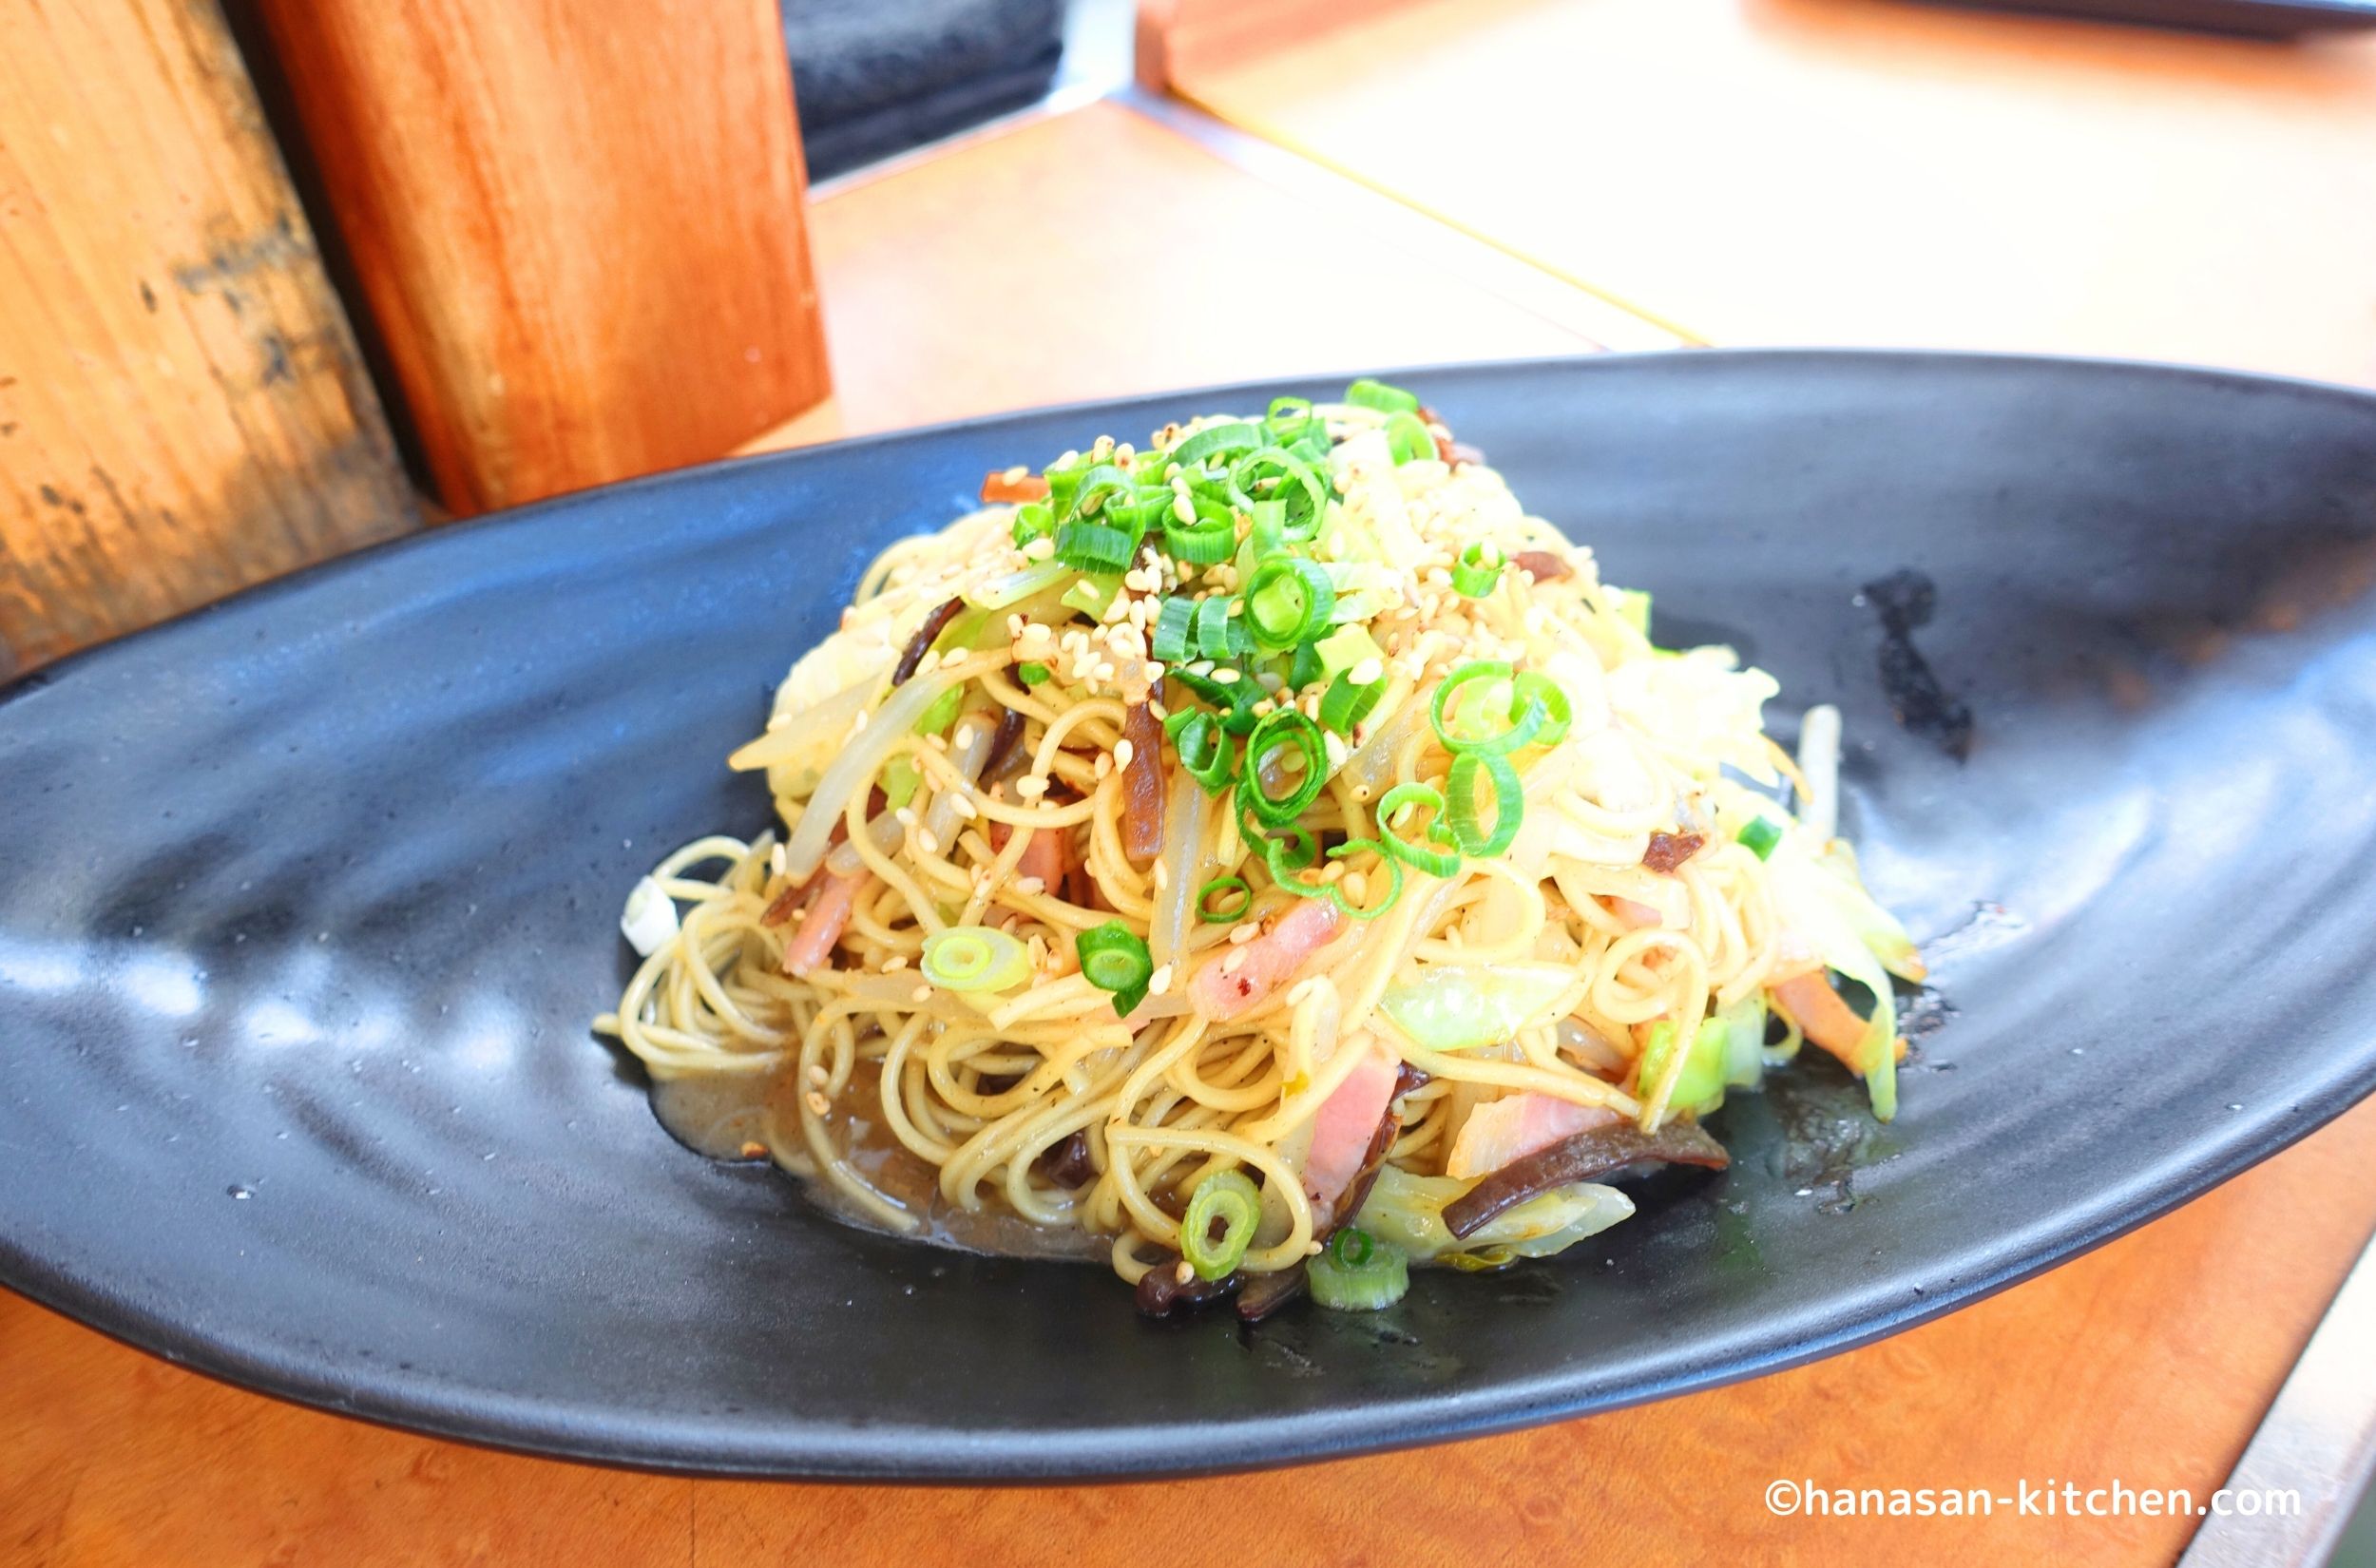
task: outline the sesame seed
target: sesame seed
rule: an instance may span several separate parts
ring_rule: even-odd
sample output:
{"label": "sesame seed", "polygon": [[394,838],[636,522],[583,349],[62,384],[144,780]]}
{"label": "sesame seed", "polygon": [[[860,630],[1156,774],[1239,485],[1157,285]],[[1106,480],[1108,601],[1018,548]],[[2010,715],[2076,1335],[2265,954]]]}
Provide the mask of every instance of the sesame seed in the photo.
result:
{"label": "sesame seed", "polygon": [[806,1073],[808,1080],[812,1085],[821,1088],[830,1081],[830,1074],[822,1064],[812,1063]]}
{"label": "sesame seed", "polygon": [[1318,1256],[1324,1250],[1322,1243],[1315,1240],[1307,1243],[1305,1251],[1307,1256]]}
{"label": "sesame seed", "polygon": [[1212,670],[1210,678],[1216,684],[1226,685],[1235,683],[1239,678],[1239,672],[1234,668],[1226,667],[1217,667]]}
{"label": "sesame seed", "polygon": [[1221,973],[1228,975],[1234,974],[1244,963],[1247,955],[1244,947],[1236,947],[1224,957],[1221,963]]}
{"label": "sesame seed", "polygon": [[940,847],[937,838],[929,830],[919,828],[915,835],[917,848],[923,853],[929,855],[938,854]]}
{"label": "sesame seed", "polygon": [[1343,876],[1342,885],[1347,896],[1356,901],[1366,900],[1367,890],[1366,875],[1358,871],[1349,871]]}
{"label": "sesame seed", "polygon": [[962,794],[952,794],[949,798],[950,809],[960,817],[967,820],[977,820],[979,816],[978,809],[969,798]]}
{"label": "sesame seed", "polygon": [[771,846],[770,856],[770,866],[773,872],[780,876],[786,872],[788,864],[786,844],[778,843]]}
{"label": "sesame seed", "polygon": [[1135,755],[1135,745],[1129,738],[1122,738],[1116,744],[1113,754],[1117,766],[1128,767]]}
{"label": "sesame seed", "polygon": [[1149,979],[1148,989],[1150,995],[1161,995],[1168,993],[1175,975],[1175,965],[1166,963],[1156,969]]}
{"label": "sesame seed", "polygon": [[1041,623],[1033,622],[1025,625],[1020,635],[1020,641],[1026,645],[1033,645],[1049,641],[1053,635],[1049,627]]}
{"label": "sesame seed", "polygon": [[821,1119],[830,1113],[831,1103],[823,1094],[813,1090],[805,1098],[806,1108],[814,1115]]}
{"label": "sesame seed", "polygon": [[1307,977],[1291,987],[1286,996],[1286,1002],[1291,1008],[1299,1005],[1305,998],[1311,994],[1317,983],[1316,977]]}
{"label": "sesame seed", "polygon": [[907,954],[895,954],[885,960],[881,966],[882,973],[892,973],[905,969],[910,962]]}
{"label": "sesame seed", "polygon": [[1382,678],[1384,672],[1382,662],[1377,657],[1366,657],[1354,665],[1350,673],[1351,682],[1355,685],[1370,685]]}
{"label": "sesame seed", "polygon": [[1260,922],[1242,922],[1230,931],[1228,939],[1232,945],[1240,947],[1252,941],[1261,933]]}
{"label": "sesame seed", "polygon": [[960,725],[951,737],[953,746],[958,750],[962,750],[970,745],[977,733],[970,723],[965,723]]}
{"label": "sesame seed", "polygon": [[893,811],[894,821],[904,828],[912,828],[916,826],[918,819],[913,810],[910,807],[902,806]]}
{"label": "sesame seed", "polygon": [[1154,862],[1152,869],[1152,879],[1154,888],[1159,891],[1167,888],[1169,880],[1169,872],[1167,865],[1162,859],[1159,858]]}
{"label": "sesame seed", "polygon": [[1037,896],[1045,890],[1044,879],[1035,875],[1020,877],[1014,884],[1015,891],[1027,896]]}
{"label": "sesame seed", "polygon": [[1113,772],[1114,766],[1112,757],[1108,754],[1101,753],[1094,758],[1093,769],[1093,776],[1100,779],[1106,777]]}
{"label": "sesame seed", "polygon": [[1178,1283],[1184,1286],[1195,1278],[1195,1267],[1183,1257],[1175,1268],[1174,1276]]}
{"label": "sesame seed", "polygon": [[1049,787],[1049,782],[1044,776],[1034,774],[1018,779],[1015,784],[1015,793],[1021,798],[1027,800],[1038,799],[1045,794]]}
{"label": "sesame seed", "polygon": [[932,997],[932,987],[929,985],[920,985],[910,993],[912,1002],[919,1004],[928,1003]]}
{"label": "sesame seed", "polygon": [[1018,464],[1004,471],[1001,477],[1007,484],[1019,484],[1029,477],[1028,467]]}

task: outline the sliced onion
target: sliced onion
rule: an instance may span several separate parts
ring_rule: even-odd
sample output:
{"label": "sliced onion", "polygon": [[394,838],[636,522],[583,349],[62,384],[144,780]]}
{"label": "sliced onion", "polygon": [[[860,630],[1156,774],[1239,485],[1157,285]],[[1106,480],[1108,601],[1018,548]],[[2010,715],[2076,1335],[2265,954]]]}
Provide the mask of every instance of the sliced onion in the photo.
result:
{"label": "sliced onion", "polygon": [[[968,732],[964,744],[954,747],[949,755],[959,774],[969,785],[979,777],[995,735],[995,726],[985,721],[979,714],[960,718],[959,728]],[[952,841],[959,822],[958,802],[968,792],[954,786],[938,791],[926,816],[924,828],[945,851]]]}
{"label": "sliced onion", "polygon": [[[904,838],[904,831],[891,813],[884,812],[868,822],[864,831],[866,837],[885,855],[891,854]],[[834,874],[845,877],[855,876],[865,867],[858,851],[850,841],[846,840],[834,846],[825,862],[826,869]]]}
{"label": "sliced onion", "polygon": [[802,758],[808,752],[838,745],[847,735],[853,720],[871,699],[882,679],[878,670],[786,719],[734,752],[728,759],[729,768],[738,772],[754,771]]}
{"label": "sliced onion", "polygon": [[807,879],[825,859],[833,822],[842,817],[850,796],[877,772],[896,747],[910,737],[928,708],[962,679],[952,668],[941,667],[919,673],[896,689],[824,772],[786,846],[786,872],[796,881]]}
{"label": "sliced onion", "polygon": [[[1166,884],[1156,907],[1148,939],[1151,960],[1158,967],[1173,963],[1185,953],[1186,936],[1194,922],[1196,900],[1205,879],[1204,844],[1213,800],[1183,768],[1176,771],[1165,814],[1165,833],[1158,861],[1165,868]],[[1176,980],[1176,986],[1184,991],[1184,975]]]}
{"label": "sliced onion", "polygon": [[1377,728],[1350,755],[1342,772],[1364,794],[1364,798],[1374,799],[1391,785],[1396,758],[1406,743],[1428,723],[1428,704],[1414,691],[1391,717]]}

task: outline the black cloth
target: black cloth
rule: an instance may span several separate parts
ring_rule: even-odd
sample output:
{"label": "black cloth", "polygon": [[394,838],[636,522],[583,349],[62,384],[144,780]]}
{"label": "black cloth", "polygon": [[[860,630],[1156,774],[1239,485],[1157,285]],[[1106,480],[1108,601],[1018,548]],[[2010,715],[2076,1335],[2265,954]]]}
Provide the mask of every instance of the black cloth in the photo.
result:
{"label": "black cloth", "polygon": [[900,151],[1036,101],[1046,93],[1061,56],[1063,0],[783,0],[784,22],[803,140],[812,178],[824,178]]}

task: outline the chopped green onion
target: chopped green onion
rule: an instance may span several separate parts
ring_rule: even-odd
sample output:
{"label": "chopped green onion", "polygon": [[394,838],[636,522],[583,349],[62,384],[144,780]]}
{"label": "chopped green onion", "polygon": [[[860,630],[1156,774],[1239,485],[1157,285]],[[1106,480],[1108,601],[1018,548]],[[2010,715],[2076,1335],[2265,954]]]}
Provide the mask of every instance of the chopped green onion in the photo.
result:
{"label": "chopped green onion", "polygon": [[1336,595],[1329,575],[1317,563],[1280,552],[1258,564],[1243,593],[1244,616],[1256,645],[1281,651],[1316,637],[1326,627]]}
{"label": "chopped green onion", "polygon": [[[1290,448],[1320,426],[1310,400],[1293,396],[1282,396],[1272,400],[1266,416],[1265,425],[1273,443]],[[1325,442],[1325,432],[1323,427],[1320,433]]]}
{"label": "chopped green onion", "polygon": [[1136,533],[1096,523],[1066,522],[1056,532],[1056,559],[1071,569],[1085,572],[1119,572],[1127,568],[1134,558],[1138,541]]}
{"label": "chopped green onion", "polygon": [[1285,694],[1290,696],[1320,682],[1324,674],[1315,642],[1304,641],[1296,644],[1290,657],[1285,680]]}
{"label": "chopped green onion", "polygon": [[[1430,720],[1441,743],[1455,755],[1506,753],[1532,742],[1554,719],[1549,705],[1538,696],[1525,702],[1519,716],[1504,728],[1494,730],[1485,727],[1496,717],[1508,717],[1518,690],[1510,664],[1498,660],[1474,660],[1450,673],[1439,685],[1431,700]],[[1468,694],[1448,719],[1446,713],[1451,697],[1465,687],[1490,682],[1481,687],[1483,695]]]}
{"label": "chopped green onion", "polygon": [[901,755],[894,757],[884,766],[881,776],[887,810],[895,811],[906,806],[912,800],[920,786],[921,774],[911,757]]}
{"label": "chopped green onion", "polygon": [[[1291,872],[1314,867],[1321,857],[1318,843],[1312,831],[1298,824],[1289,824],[1277,830],[1265,845],[1265,864],[1283,865]],[[1243,838],[1249,843],[1264,842],[1265,834],[1272,831],[1247,809],[1240,806],[1240,824]],[[1271,847],[1280,845],[1287,847],[1282,854],[1274,856],[1270,853]]]}
{"label": "chopped green onion", "polygon": [[1165,550],[1176,560],[1188,565],[1208,566],[1227,559],[1237,544],[1233,515],[1224,508],[1217,517],[1206,513],[1207,501],[1199,496],[1194,504],[1198,516],[1195,525],[1182,525],[1167,507],[1162,525]]}
{"label": "chopped green onion", "polygon": [[1198,602],[1184,596],[1176,595],[1164,599],[1149,643],[1154,659],[1167,664],[1182,661],[1191,656],[1190,636]]}
{"label": "chopped green onion", "polygon": [[1012,530],[1012,542],[1019,548],[1037,539],[1052,533],[1055,526],[1053,510],[1046,505],[1037,501],[1019,506],[1014,516]]}
{"label": "chopped green onion", "polygon": [[965,595],[967,602],[979,609],[993,611],[1007,609],[1063,582],[1072,570],[1063,564],[1051,559],[1029,564],[1016,571],[986,582]]}
{"label": "chopped green onion", "polygon": [[1736,836],[1738,842],[1752,851],[1761,861],[1769,858],[1772,851],[1779,843],[1782,836],[1782,827],[1769,818],[1760,815],[1742,828]]}
{"label": "chopped green onion", "polygon": [[1198,652],[1205,658],[1217,660],[1229,658],[1236,650],[1228,613],[1230,602],[1225,596],[1217,594],[1198,602],[1194,623],[1195,638]]}
{"label": "chopped green onion", "polygon": [[1458,871],[1462,859],[1457,852],[1431,848],[1402,835],[1392,821],[1406,807],[1431,811],[1434,814],[1428,837],[1450,836],[1445,794],[1431,786],[1413,782],[1394,786],[1379,800],[1376,816],[1381,841],[1388,853],[1426,874],[1447,878]]}
{"label": "chopped green onion", "polygon": [[1184,770],[1208,794],[1217,794],[1230,784],[1235,772],[1235,759],[1230,742],[1221,725],[1212,714],[1193,711],[1167,716],[1166,727],[1171,728],[1174,719],[1180,721],[1172,734],[1173,744]]}
{"label": "chopped green onion", "polygon": [[1344,399],[1346,403],[1389,412],[1402,412],[1416,413],[1420,406],[1419,400],[1412,392],[1367,377],[1354,380],[1348,388]]}
{"label": "chopped green onion", "polygon": [[1184,467],[1197,464],[1211,456],[1232,457],[1261,448],[1266,442],[1266,431],[1260,427],[1247,422],[1233,422],[1209,427],[1184,439],[1169,454],[1173,462]]}
{"label": "chopped green onion", "polygon": [[919,969],[927,980],[947,989],[964,992],[1006,990],[1027,980],[1031,974],[1030,957],[1024,944],[1006,931],[985,927],[960,926],[947,928],[925,940]]}
{"label": "chopped green onion", "polygon": [[1297,873],[1312,867],[1318,858],[1316,841],[1307,830],[1297,827],[1290,832],[1270,838],[1262,844],[1263,859],[1274,885],[1281,890],[1299,897],[1328,898],[1332,890],[1325,884],[1304,882]]}
{"label": "chopped green onion", "polygon": [[1318,718],[1324,728],[1340,736],[1350,737],[1355,728],[1376,706],[1385,692],[1384,679],[1365,684],[1354,684],[1349,672],[1336,676],[1324,694],[1319,708]]}
{"label": "chopped green onion", "polygon": [[1181,1225],[1181,1254],[1199,1277],[1209,1281],[1221,1280],[1236,1271],[1251,1245],[1262,1214],[1258,1189],[1243,1172],[1235,1169],[1215,1173],[1199,1182],[1190,1199]]}
{"label": "chopped green onion", "polygon": [[[1251,908],[1254,897],[1251,887],[1244,878],[1233,875],[1214,878],[1200,889],[1197,896],[1196,909],[1199,922],[1206,924],[1230,924],[1238,920]],[[1234,894],[1237,895],[1224,907],[1215,908],[1212,901],[1217,894]]]}
{"label": "chopped green onion", "polygon": [[1364,851],[1377,852],[1381,866],[1389,872],[1390,881],[1386,894],[1376,906],[1366,908],[1353,904],[1345,893],[1341,881],[1329,887],[1329,895],[1343,914],[1354,920],[1365,921],[1377,918],[1394,907],[1401,897],[1405,884],[1405,872],[1397,857],[1381,841],[1370,839],[1351,839],[1327,851],[1328,859],[1338,859]]}
{"label": "chopped green onion", "polygon": [[1051,465],[1043,474],[1049,487],[1049,501],[1052,510],[1060,517],[1069,513],[1083,479],[1089,469],[1084,459],[1075,453],[1074,462],[1064,465]]}
{"label": "chopped green onion", "polygon": [[[1514,840],[1523,813],[1523,789],[1514,768],[1503,754],[1467,752],[1455,756],[1448,777],[1448,820],[1454,843],[1466,854],[1486,859],[1504,853]],[[1476,781],[1480,772],[1493,784],[1495,816],[1490,833],[1484,829],[1476,803]]]}
{"label": "chopped green onion", "polygon": [[[1314,465],[1281,448],[1272,447],[1259,449],[1239,460],[1231,471],[1230,482],[1236,498],[1248,507],[1267,500],[1280,505],[1279,523],[1284,540],[1305,543],[1316,535],[1326,512],[1329,489],[1328,481]],[[1294,504],[1299,497],[1303,504],[1300,511]]]}
{"label": "chopped green onion", "polygon": [[1383,429],[1393,463],[1398,467],[1412,461],[1437,457],[1437,449],[1433,436],[1413,412],[1396,411],[1389,416]]}
{"label": "chopped green onion", "polygon": [[[1293,821],[1318,798],[1324,787],[1329,765],[1324,736],[1315,722],[1296,709],[1283,707],[1261,718],[1247,739],[1241,783],[1241,796],[1256,819],[1273,828]],[[1262,781],[1264,764],[1276,751],[1293,750],[1303,761],[1301,776],[1287,794],[1274,796]]]}
{"label": "chopped green onion", "polygon": [[1044,663],[1033,661],[1021,663],[1017,667],[1018,679],[1026,689],[1038,686],[1050,679],[1051,672]]}
{"label": "chopped green onion", "polygon": [[1386,656],[1367,628],[1358,622],[1345,625],[1314,644],[1324,677],[1332,678],[1370,659],[1377,659],[1383,665]]}
{"label": "chopped green onion", "polygon": [[1572,706],[1564,690],[1555,681],[1540,672],[1521,672],[1513,680],[1511,701],[1514,708],[1523,703],[1541,703],[1546,716],[1545,722],[1532,737],[1533,745],[1555,746],[1567,736],[1572,720]]}
{"label": "chopped green onion", "polygon": [[1111,496],[1130,497],[1139,484],[1130,474],[1113,464],[1101,464],[1084,470],[1078,483],[1068,511],[1072,516],[1088,516],[1106,505],[1104,498]]}
{"label": "chopped green onion", "polygon": [[1076,940],[1076,952],[1083,975],[1096,987],[1113,993],[1116,1015],[1125,1017],[1143,1000],[1154,968],[1146,942],[1117,920],[1080,933]]}
{"label": "chopped green onion", "polygon": [[1475,542],[1461,550],[1451,573],[1452,585],[1456,593],[1465,598],[1476,599],[1485,597],[1492,591],[1501,577],[1504,563],[1500,550],[1488,542]]}
{"label": "chopped green onion", "polygon": [[1121,580],[1119,573],[1100,572],[1082,578],[1065,590],[1059,601],[1063,606],[1083,612],[1094,620],[1102,621],[1107,608],[1121,591]]}
{"label": "chopped green onion", "polygon": [[1321,1252],[1308,1260],[1307,1278],[1314,1300],[1324,1308],[1338,1310],[1376,1310],[1392,1305],[1406,1294],[1409,1282],[1408,1257],[1399,1248],[1377,1240],[1359,1227],[1348,1226],[1339,1229]]}

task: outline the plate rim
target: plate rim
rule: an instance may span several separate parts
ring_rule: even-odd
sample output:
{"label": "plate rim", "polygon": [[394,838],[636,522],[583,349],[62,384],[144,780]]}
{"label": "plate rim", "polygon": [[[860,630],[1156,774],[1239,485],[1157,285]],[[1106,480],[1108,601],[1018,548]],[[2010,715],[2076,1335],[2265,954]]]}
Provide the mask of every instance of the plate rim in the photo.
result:
{"label": "plate rim", "polygon": [[[0,1233],[0,1285],[124,1344],[255,1393],[393,1428],[501,1451],[670,1475],[936,1484],[1046,1483],[1197,1477],[1345,1458],[1517,1430],[1743,1381],[1870,1344],[1995,1294],[2153,1221],[2314,1132],[2376,1092],[2376,1055],[2194,1142],[2029,1237],[1972,1250],[1986,1265],[1935,1284],[1866,1288],[1829,1302],[1816,1333],[1801,1319],[1736,1339],[1731,1352],[1650,1380],[1620,1375],[1617,1388],[1592,1387],[1595,1367],[1571,1366],[1530,1379],[1327,1408],[1175,1427],[1144,1425],[1054,1432],[914,1426],[726,1425],[470,1387],[449,1388],[372,1365],[340,1375],[284,1348],[247,1348],[116,1297],[43,1259],[29,1237]],[[830,453],[891,447],[1052,416],[1230,396],[1331,378],[1322,373],[1032,407],[719,461],[603,486],[403,537],[322,563],[51,662],[0,686],[0,730],[11,703],[144,639],[162,639],[236,605],[263,603],[394,552],[435,547],[448,537],[553,521],[588,503]],[[1771,348],[1530,356],[1367,372],[1391,378],[1557,371],[1618,373],[1648,364],[1694,363],[1718,374],[1727,363],[1869,365],[2148,376],[2340,399],[2376,420],[2376,391],[2297,377],[2131,359],[1942,351]]]}

